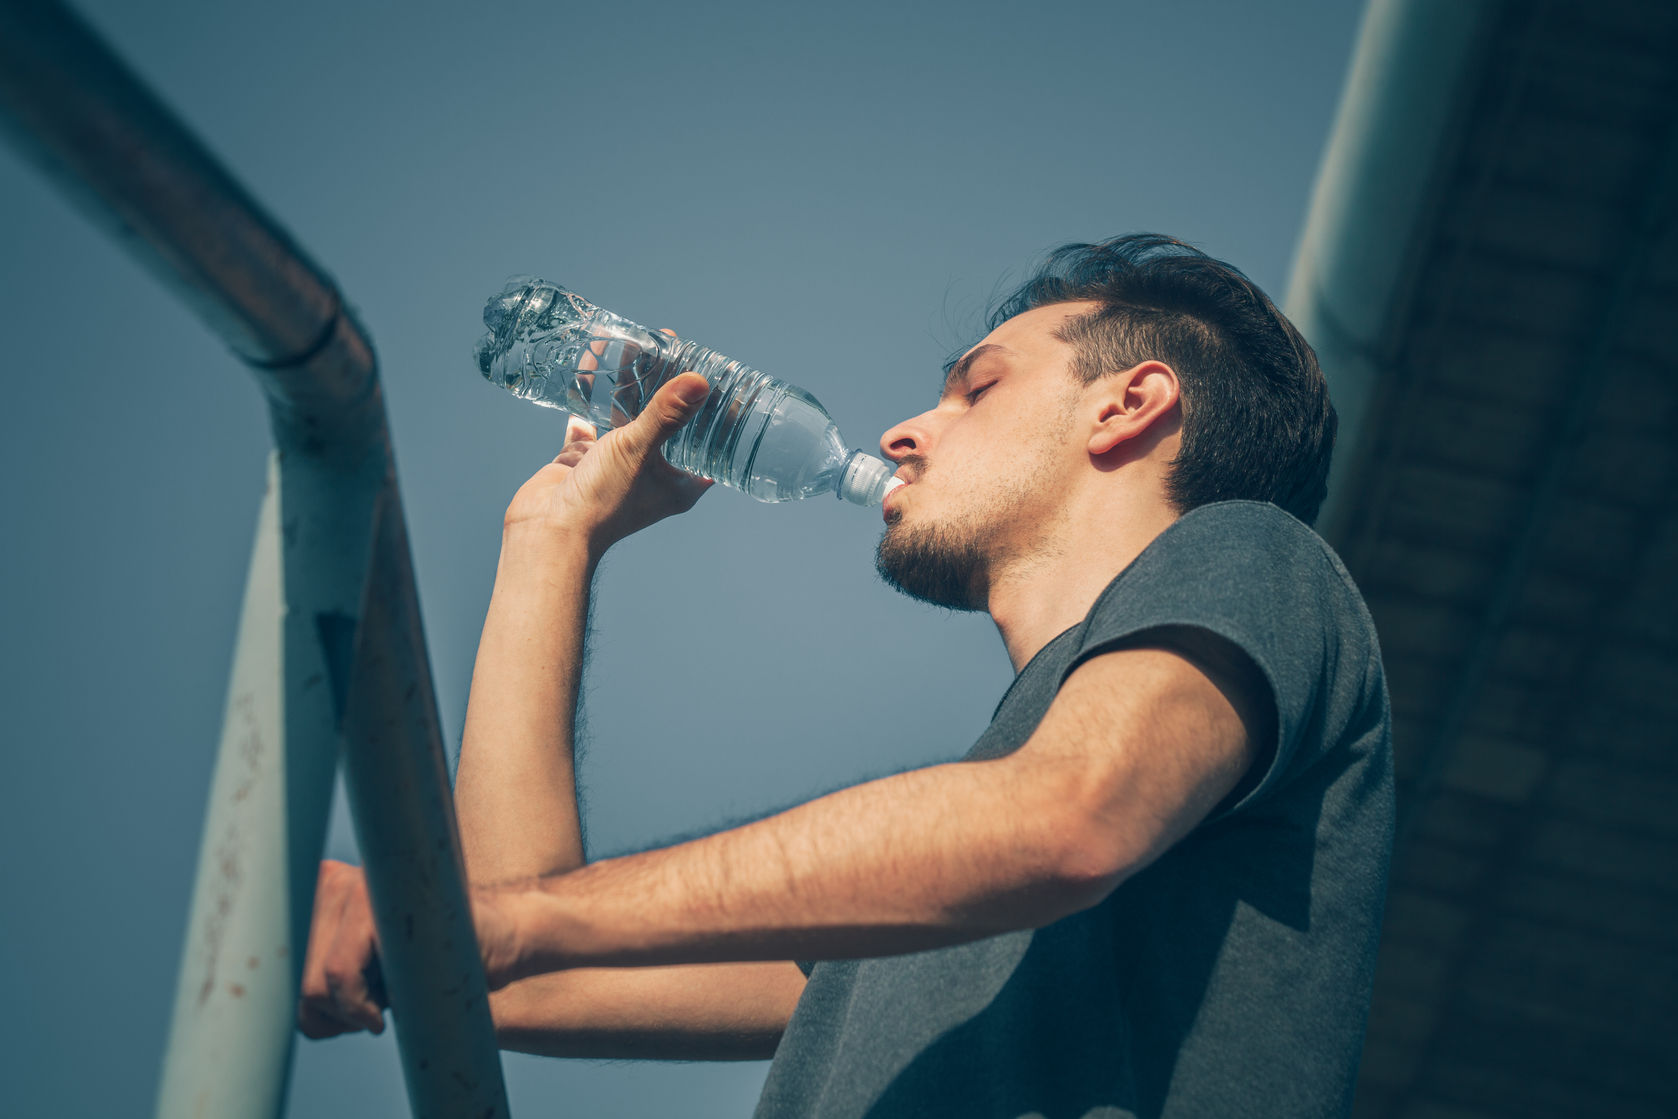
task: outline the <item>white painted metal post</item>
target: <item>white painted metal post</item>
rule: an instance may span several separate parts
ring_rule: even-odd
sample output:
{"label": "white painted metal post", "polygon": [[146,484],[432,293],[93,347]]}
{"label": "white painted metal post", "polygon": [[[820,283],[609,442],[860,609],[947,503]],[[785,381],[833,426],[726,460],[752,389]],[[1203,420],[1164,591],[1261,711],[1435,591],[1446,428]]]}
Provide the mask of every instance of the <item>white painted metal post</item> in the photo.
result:
{"label": "white painted metal post", "polygon": [[351,796],[382,943],[393,946],[383,962],[411,1104],[415,1115],[501,1119],[508,1109],[465,887],[383,402],[371,345],[329,279],[92,31],[57,0],[0,0],[0,125],[21,150],[185,302],[249,365],[269,402],[276,449],[259,522],[158,1108],[164,1118],[275,1116],[282,1110],[298,985],[340,736],[347,734]]}
{"label": "white painted metal post", "polygon": [[347,680],[349,646],[368,564],[371,513],[384,478],[382,454],[364,464],[334,463],[298,452],[278,450],[271,456],[218,753],[157,1109],[158,1116],[270,1119],[282,1111],[294,1029],[298,984],[337,761],[338,723]]}
{"label": "white painted metal post", "polygon": [[[288,1011],[298,945],[292,937],[292,899],[285,866],[287,817],[285,700],[282,693],[284,593],[279,522],[279,469],[271,456],[246,589],[197,876],[200,889],[209,884],[209,897],[196,897],[189,923],[158,1104],[159,1115],[265,1119],[279,1114],[289,1062],[293,1021]],[[231,1073],[225,1079],[214,1076],[218,1067]]]}

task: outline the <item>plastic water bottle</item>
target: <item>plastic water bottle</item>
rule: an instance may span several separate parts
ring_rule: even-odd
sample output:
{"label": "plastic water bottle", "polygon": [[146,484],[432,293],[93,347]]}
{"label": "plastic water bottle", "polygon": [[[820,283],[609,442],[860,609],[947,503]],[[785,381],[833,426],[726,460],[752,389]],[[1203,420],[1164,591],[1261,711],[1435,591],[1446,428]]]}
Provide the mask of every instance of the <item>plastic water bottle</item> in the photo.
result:
{"label": "plastic water bottle", "polygon": [[525,399],[588,419],[600,432],[627,423],[638,414],[662,384],[688,370],[704,375],[711,389],[696,415],[664,443],[665,458],[681,470],[728,485],[766,503],[800,499],[828,492],[859,505],[876,505],[896,483],[890,465],[859,450],[849,450],[824,408],[805,391],[709,349],[650,330],[591,303],[559,285],[533,278],[518,278],[487,303],[483,317],[488,331],[476,348],[478,366],[485,378]]}

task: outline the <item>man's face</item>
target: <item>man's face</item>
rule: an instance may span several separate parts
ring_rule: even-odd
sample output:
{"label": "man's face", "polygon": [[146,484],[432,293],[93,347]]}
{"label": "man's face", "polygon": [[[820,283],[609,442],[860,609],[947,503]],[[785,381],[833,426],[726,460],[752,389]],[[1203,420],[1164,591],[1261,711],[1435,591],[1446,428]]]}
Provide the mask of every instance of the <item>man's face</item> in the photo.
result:
{"label": "man's face", "polygon": [[1097,304],[1080,301],[1037,308],[1004,322],[953,366],[936,407],[887,431],[880,442],[885,456],[899,463],[898,476],[908,482],[889,493],[883,510],[888,525],[876,555],[881,576],[904,593],[938,605],[967,610],[985,609],[991,580],[1006,567],[1049,555],[1062,511],[1061,497],[1077,466],[1087,462],[1083,437],[1074,434],[1077,403],[1086,389],[1071,372],[1072,348],[1052,333],[1069,319],[1097,310]]}

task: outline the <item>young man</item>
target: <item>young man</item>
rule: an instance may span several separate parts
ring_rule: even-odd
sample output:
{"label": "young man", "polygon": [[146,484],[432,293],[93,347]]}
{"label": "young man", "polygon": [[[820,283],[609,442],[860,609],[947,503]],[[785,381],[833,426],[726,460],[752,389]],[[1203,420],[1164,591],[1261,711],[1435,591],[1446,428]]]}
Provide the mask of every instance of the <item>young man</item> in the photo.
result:
{"label": "young man", "polygon": [[[1018,674],[986,732],[963,760],[861,784],[743,827],[665,849],[584,865],[574,792],[571,741],[591,574],[612,542],[693,504],[706,485],[669,469],[656,450],[704,397],[704,381],[689,373],[665,385],[639,420],[600,439],[574,424],[562,453],[514,496],[474,678],[455,794],[495,1017],[505,1046],[551,1055],[774,1059],[758,1116],[1320,1116],[1348,1111],[1367,1010],[1393,824],[1389,718],[1376,637],[1358,594],[1334,555],[1307,527],[1322,498],[1335,421],[1310,347],[1241,273],[1166,237],[1143,235],[1063,248],[993,316],[991,334],[952,365],[936,407],[886,432],[881,445],[906,483],[887,497],[879,569],[900,590],[951,607],[989,611]],[[310,1037],[383,1025],[361,976],[377,951],[359,870],[325,865],[299,1018]]]}

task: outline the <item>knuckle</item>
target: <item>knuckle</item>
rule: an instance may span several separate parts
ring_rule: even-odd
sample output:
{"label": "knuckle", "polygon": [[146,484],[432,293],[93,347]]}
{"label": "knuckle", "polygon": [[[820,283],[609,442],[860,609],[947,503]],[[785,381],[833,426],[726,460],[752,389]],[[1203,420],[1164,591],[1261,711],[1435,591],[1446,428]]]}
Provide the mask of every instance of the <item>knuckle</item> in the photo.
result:
{"label": "knuckle", "polygon": [[334,1004],[342,1003],[349,996],[353,994],[355,975],[348,969],[337,963],[326,969],[324,976],[325,999]]}

